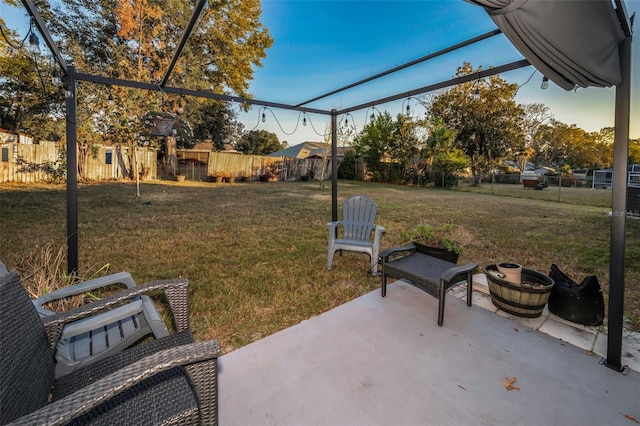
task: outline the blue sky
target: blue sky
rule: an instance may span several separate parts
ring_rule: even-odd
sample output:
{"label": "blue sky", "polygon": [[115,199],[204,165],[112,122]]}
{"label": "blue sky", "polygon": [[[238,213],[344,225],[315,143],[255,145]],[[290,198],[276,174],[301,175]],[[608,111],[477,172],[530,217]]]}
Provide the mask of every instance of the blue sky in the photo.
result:
{"label": "blue sky", "polygon": [[[296,104],[497,28],[483,9],[460,0],[386,1],[356,1],[263,0],[263,22],[275,39],[262,68],[257,69],[250,89],[256,99]],[[308,105],[322,109],[344,108],[421,87],[450,78],[464,61],[486,68],[511,62],[523,58],[502,34],[487,40]],[[574,124],[588,131],[597,131],[614,123],[615,88],[590,88],[567,92],[553,84],[546,90],[540,90],[542,75],[531,66],[501,75],[508,81],[523,84],[535,72],[530,81],[519,90],[516,100],[521,103],[542,103],[548,106],[556,119],[569,124]],[[240,116],[248,131],[254,128],[272,131],[291,145],[307,140],[321,140],[329,121],[326,116],[310,115],[315,130],[299,123],[296,133],[289,135],[297,125],[298,113],[272,109],[275,117],[267,110],[265,124],[259,120],[259,107],[253,107],[249,113]],[[631,137],[640,138],[640,42],[636,37],[633,48]],[[403,111],[407,101],[376,106],[379,111],[387,110],[394,115]],[[362,129],[369,113],[361,111],[352,113],[358,129]],[[640,0],[626,1],[629,14],[640,10]],[[424,109],[414,101],[410,101],[414,113],[424,113]]]}
{"label": "blue sky", "polygon": [[[274,39],[261,68],[256,68],[250,91],[256,99],[292,104],[296,104],[497,28],[483,9],[460,0],[368,1],[362,0],[345,1],[337,0],[263,0],[262,20]],[[464,61],[487,68],[523,58],[502,34],[487,40],[308,105],[320,109],[344,108],[421,87],[450,78]],[[521,103],[542,103],[548,106],[556,119],[568,124],[575,124],[587,131],[597,131],[614,123],[615,88],[590,88],[567,92],[551,84],[548,90],[540,90],[542,75],[530,67],[502,74],[507,81],[522,84],[535,72],[530,81],[519,90],[516,100]],[[275,132],[281,140],[293,145],[308,140],[320,141],[330,121],[327,116],[310,114],[307,126],[303,126],[301,117],[296,130],[299,113],[276,109],[266,110],[266,123],[260,120],[260,108],[255,106],[247,113],[241,113],[239,117],[247,130],[263,129]],[[640,42],[636,37],[633,48],[631,138],[640,138]],[[22,11],[2,5],[1,14],[9,26],[15,29],[29,24]],[[387,110],[394,115],[403,111],[407,101],[375,106],[381,111]],[[355,121],[357,129],[362,129],[370,111],[355,111],[350,119]],[[629,15],[640,10],[640,0],[626,0]],[[425,112],[414,99],[409,103],[415,115]]]}

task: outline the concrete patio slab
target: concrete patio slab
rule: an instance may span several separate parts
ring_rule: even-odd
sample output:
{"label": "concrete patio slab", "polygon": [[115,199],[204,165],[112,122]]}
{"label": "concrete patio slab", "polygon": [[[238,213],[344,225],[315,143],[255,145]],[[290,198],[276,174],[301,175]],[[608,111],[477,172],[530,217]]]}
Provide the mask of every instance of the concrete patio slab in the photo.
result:
{"label": "concrete patio slab", "polygon": [[[632,370],[626,376],[601,365],[595,354],[477,306],[467,307],[463,301],[451,295],[447,297],[443,328],[437,326],[437,300],[407,283],[398,281],[389,286],[387,297],[382,298],[377,290],[325,313],[224,355],[220,360],[220,423],[226,425],[466,425],[474,424],[509,425],[632,425],[640,416],[640,373]],[[511,378],[518,389],[508,390],[505,385]]]}

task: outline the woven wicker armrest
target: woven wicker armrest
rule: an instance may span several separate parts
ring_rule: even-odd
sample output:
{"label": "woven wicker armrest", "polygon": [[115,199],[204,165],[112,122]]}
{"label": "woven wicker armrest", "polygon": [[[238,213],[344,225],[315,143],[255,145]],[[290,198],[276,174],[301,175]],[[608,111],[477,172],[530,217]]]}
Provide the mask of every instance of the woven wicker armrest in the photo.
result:
{"label": "woven wicker armrest", "polygon": [[[209,368],[207,361],[215,360],[222,354],[217,340],[210,340],[168,349],[149,356],[127,366],[97,381],[66,397],[52,403],[28,415],[22,417],[10,424],[21,425],[59,425],[66,424],[75,418],[131,387],[156,374],[178,366],[186,366],[190,377],[200,375],[198,371],[199,364]],[[201,406],[203,401],[215,399],[210,396],[198,394],[200,387],[196,386],[196,398]],[[216,392],[216,386],[207,386],[204,392]],[[214,381],[216,377],[206,377],[210,381]],[[205,411],[210,408],[205,407]]]}
{"label": "woven wicker armrest", "polygon": [[395,247],[387,249],[380,253],[379,257],[384,261],[388,261],[390,256],[394,254],[406,251],[411,252],[415,252],[416,249],[414,245],[410,244],[410,245],[401,246],[399,247]]}
{"label": "woven wicker armrest", "polygon": [[456,266],[448,269],[441,275],[441,279],[447,282],[452,282],[450,283],[456,282],[458,278],[464,277],[469,273],[473,271],[478,265],[474,263],[470,262],[460,266]]}
{"label": "woven wicker armrest", "polygon": [[168,301],[175,324],[177,333],[189,329],[188,294],[188,279],[172,279],[151,282],[127,289],[95,302],[91,303],[63,312],[43,318],[43,323],[49,339],[50,344],[53,348],[60,339],[65,324],[82,319],[117,306],[122,302],[136,296],[159,290],[163,290]]}

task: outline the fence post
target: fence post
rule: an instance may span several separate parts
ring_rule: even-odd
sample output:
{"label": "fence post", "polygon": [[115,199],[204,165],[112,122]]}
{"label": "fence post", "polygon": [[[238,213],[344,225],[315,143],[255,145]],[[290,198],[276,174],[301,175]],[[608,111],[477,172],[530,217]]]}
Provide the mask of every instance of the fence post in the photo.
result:
{"label": "fence post", "polygon": [[561,194],[562,182],[562,178],[560,175],[558,182],[558,201],[561,201]]}

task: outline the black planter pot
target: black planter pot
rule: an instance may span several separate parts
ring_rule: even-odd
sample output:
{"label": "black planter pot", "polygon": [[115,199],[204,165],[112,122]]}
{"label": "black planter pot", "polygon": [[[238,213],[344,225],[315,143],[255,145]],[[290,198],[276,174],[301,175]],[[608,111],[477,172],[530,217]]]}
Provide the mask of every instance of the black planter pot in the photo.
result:
{"label": "black planter pot", "polygon": [[443,260],[453,263],[457,263],[460,254],[453,252],[447,250],[447,249],[428,246],[418,243],[414,242],[415,247],[417,252],[424,254]]}

